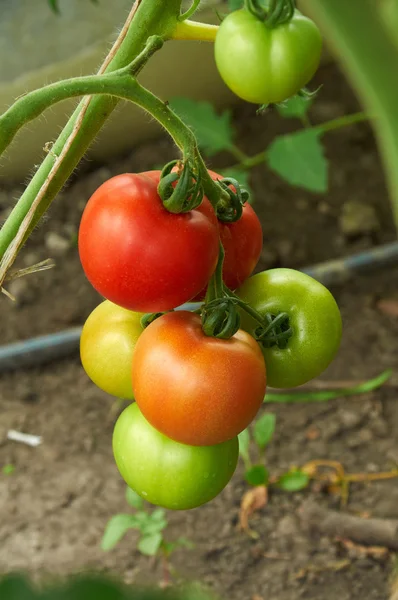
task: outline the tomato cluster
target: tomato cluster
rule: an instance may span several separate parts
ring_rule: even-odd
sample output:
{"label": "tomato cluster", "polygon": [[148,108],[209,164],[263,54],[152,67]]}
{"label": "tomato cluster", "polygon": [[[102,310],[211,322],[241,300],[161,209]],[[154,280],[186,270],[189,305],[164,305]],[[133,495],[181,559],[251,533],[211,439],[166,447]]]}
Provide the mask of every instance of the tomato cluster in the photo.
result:
{"label": "tomato cluster", "polygon": [[[84,369],[97,386],[115,396],[134,401],[121,413],[114,430],[113,447],[116,464],[127,484],[149,502],[173,509],[194,508],[214,498],[228,483],[236,467],[238,456],[238,434],[253,421],[263,401],[267,385],[285,387],[300,385],[323,371],[337,352],[341,334],[341,318],[336,303],[326,288],[306,275],[287,269],[274,269],[250,277],[259,259],[262,245],[261,225],[251,205],[243,204],[241,217],[234,223],[221,222],[207,197],[197,208],[176,214],[167,211],[158,193],[159,170],[145,173],[120,175],[104,183],[91,197],[83,214],[79,234],[79,249],[82,265],[91,283],[106,299],[87,319],[81,337],[81,358]],[[237,324],[228,337],[209,333],[203,317],[210,314],[215,303],[232,311]],[[193,312],[181,309],[180,305],[203,295],[206,287],[210,287],[203,308]],[[210,299],[219,272],[221,297]],[[224,249],[224,263],[218,259],[220,240]],[[222,178],[215,173],[209,172],[214,181]]]}

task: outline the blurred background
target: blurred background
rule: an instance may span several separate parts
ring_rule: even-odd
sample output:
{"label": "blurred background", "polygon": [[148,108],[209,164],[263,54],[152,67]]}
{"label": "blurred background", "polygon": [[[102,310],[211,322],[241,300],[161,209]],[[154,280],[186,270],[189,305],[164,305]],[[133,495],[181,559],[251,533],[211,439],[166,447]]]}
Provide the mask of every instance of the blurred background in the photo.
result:
{"label": "blurred background", "polygon": [[[264,247],[258,270],[281,266],[300,268],[366,251],[396,239],[385,181],[372,130],[367,120],[324,133],[315,157],[304,163],[316,173],[298,183],[265,160],[250,170],[242,167],[242,156],[253,157],[286,135],[363,110],[329,50],[309,89],[321,88],[304,116],[271,107],[259,116],[255,106],[240,102],[227,90],[216,71],[211,43],[171,42],[150,61],[140,81],[165,100],[176,100],[198,129],[219,131],[234,143],[217,150],[203,142],[207,165],[222,174],[234,168],[250,187],[264,233]],[[87,569],[112,572],[128,583],[161,581],[162,565],[145,557],[136,548],[138,532],[130,531],[115,549],[105,554],[100,546],[106,523],[112,515],[130,510],[125,502],[125,488],[112,458],[111,435],[120,406],[91,383],[80,366],[78,351],[49,365],[0,374],[0,572],[27,571],[38,581]],[[385,598],[389,555],[370,555],[330,539],[314,536],[302,528],[297,511],[304,500],[323,495],[315,486],[295,495],[276,490],[252,519],[253,537],[238,529],[241,498],[247,489],[242,464],[224,492],[209,505],[184,513],[168,513],[167,537],[172,541],[184,536],[193,547],[176,551],[171,561],[180,579],[197,579],[228,600],[293,600]],[[17,266],[24,269],[50,257],[56,261],[56,268],[12,281],[7,288],[16,302],[1,296],[1,345],[81,326],[100,299],[85,278],[79,262],[76,241],[80,218],[87,200],[99,185],[117,173],[145,171],[178,157],[173,144],[149,116],[123,103],[118,107],[86,157],[20,254]],[[0,33],[0,109],[5,110],[16,97],[47,82],[96,71],[131,7],[131,0],[92,3],[87,0],[59,0],[60,15],[53,12],[45,0],[1,0]],[[379,472],[398,464],[396,372],[385,388],[349,399],[341,398],[327,403],[279,404],[263,409],[276,414],[276,432],[266,454],[274,473],[314,459],[336,460],[353,472]],[[321,380],[341,387],[376,376],[384,370],[395,367],[398,350],[398,272],[392,267],[330,284],[343,313],[344,333],[340,353]],[[55,106],[21,132],[0,163],[0,222],[6,218],[36,165],[44,158],[43,146],[55,138],[76,104],[74,99]],[[398,518],[398,484],[394,481],[354,486],[349,497],[351,511]],[[41,444],[34,448],[7,439],[9,429],[41,436]],[[225,6],[208,1],[197,19],[218,23],[214,7],[225,12]],[[331,497],[330,505],[338,507],[339,499]]]}

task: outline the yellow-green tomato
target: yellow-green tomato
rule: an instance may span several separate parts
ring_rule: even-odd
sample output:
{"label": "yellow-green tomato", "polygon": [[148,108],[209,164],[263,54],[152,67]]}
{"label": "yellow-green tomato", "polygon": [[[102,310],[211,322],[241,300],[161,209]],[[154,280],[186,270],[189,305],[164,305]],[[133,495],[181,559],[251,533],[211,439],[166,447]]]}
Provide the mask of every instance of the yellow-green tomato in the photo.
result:
{"label": "yellow-green tomato", "polygon": [[116,463],[121,475],[129,487],[150,503],[174,510],[183,510],[195,508],[211,500],[220,493],[232,477],[237,464],[239,449],[238,438],[212,446],[190,446],[173,441],[159,432],[144,418],[136,403],[132,403],[122,413],[116,423],[113,435],[113,450]]}
{"label": "yellow-green tomato", "polygon": [[99,388],[112,395],[126,399],[134,399],[131,375],[133,356],[136,343],[143,330],[140,320],[143,314],[130,311],[118,306],[106,300],[97,307],[89,316],[83,328],[80,343],[80,354],[83,367],[89,377]]}
{"label": "yellow-green tomato", "polygon": [[313,21],[307,18],[297,11],[289,22],[271,28],[245,9],[231,12],[222,22],[217,33],[215,43],[215,60],[220,75],[229,88],[239,97],[249,102],[260,104],[279,103],[294,95],[311,80],[319,65],[322,47],[322,39],[318,28]]}
{"label": "yellow-green tomato", "polygon": [[[336,302],[329,290],[319,282],[306,274],[292,269],[276,268],[256,274],[248,279],[236,293],[242,299],[263,316],[268,314],[275,316],[281,313],[287,313],[292,334],[288,340],[286,349],[275,346],[262,348],[267,370],[267,382],[269,386],[277,388],[287,388],[302,385],[322,373],[334,358],[339,348],[342,332],[342,322],[340,312]],[[242,318],[241,327],[253,335],[259,324],[242,309]]]}

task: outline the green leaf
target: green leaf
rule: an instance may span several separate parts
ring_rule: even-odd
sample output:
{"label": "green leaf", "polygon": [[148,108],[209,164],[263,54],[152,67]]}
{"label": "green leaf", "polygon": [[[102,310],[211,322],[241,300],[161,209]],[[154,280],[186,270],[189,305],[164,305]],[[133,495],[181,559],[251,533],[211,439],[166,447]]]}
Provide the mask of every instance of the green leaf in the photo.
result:
{"label": "green leaf", "polygon": [[6,600],[37,600],[38,597],[25,579],[19,576],[15,575],[7,575],[0,583],[0,598]]}
{"label": "green leaf", "polygon": [[281,116],[285,118],[301,118],[305,116],[307,112],[311,105],[311,99],[308,97],[296,95],[281,103],[276,105],[278,111]]}
{"label": "green leaf", "polygon": [[138,510],[143,508],[144,504],[144,500],[133,490],[127,486],[126,491],[126,500],[129,505],[134,508],[138,509]]}
{"label": "green leaf", "polygon": [[286,491],[293,492],[299,491],[307,487],[309,483],[310,479],[308,475],[304,472],[299,470],[293,470],[282,475],[277,482],[277,486]]}
{"label": "green leaf", "polygon": [[254,424],[254,438],[256,443],[260,449],[264,448],[268,445],[271,440],[275,430],[276,420],[276,416],[272,413],[266,413],[256,420]]}
{"label": "green leaf", "polygon": [[220,151],[229,149],[233,144],[233,138],[234,132],[231,121],[231,115],[230,111],[225,111],[219,115],[215,112],[214,107],[208,102],[200,102],[181,97],[177,97],[172,99],[169,105],[193,131],[195,134],[199,145],[209,157]]}
{"label": "green leaf", "polygon": [[136,515],[124,514],[116,514],[107,523],[101,543],[101,550],[108,551],[115,547],[129,529],[139,529],[139,522]]}
{"label": "green leaf", "polygon": [[147,519],[140,524],[140,530],[143,536],[148,536],[161,531],[167,527],[167,520],[165,516],[165,510],[159,507],[150,514],[146,514]]}
{"label": "green leaf", "polygon": [[311,129],[308,129],[291,134],[277,137],[271,144],[267,153],[267,159],[269,167],[277,173],[290,184],[310,190],[314,192],[326,192],[328,188],[328,164],[323,152],[323,147],[320,140],[321,132]]}
{"label": "green leaf", "polygon": [[12,464],[6,464],[8,465],[4,465],[2,469],[2,473],[5,475],[11,475],[15,470],[15,466]]}
{"label": "green leaf", "polygon": [[58,0],[48,0],[48,2],[51,8],[55,13],[59,14],[60,12],[58,4]]}
{"label": "green leaf", "polygon": [[251,462],[249,450],[250,444],[250,434],[248,429],[244,429],[238,436],[239,444],[239,453],[243,460],[247,469],[251,466]]}
{"label": "green leaf", "polygon": [[261,465],[255,465],[245,473],[245,478],[248,483],[253,486],[268,485],[269,473],[265,466]]}
{"label": "green leaf", "polygon": [[392,370],[388,369],[376,377],[358,385],[348,388],[343,388],[339,390],[330,390],[310,392],[269,393],[266,394],[264,401],[266,403],[291,403],[314,402],[322,402],[353,395],[357,395],[370,392],[382,386],[392,375]]}
{"label": "green leaf", "polygon": [[162,533],[152,533],[154,534],[146,535],[142,536],[138,544],[138,550],[143,554],[149,556],[155,556],[159,550],[162,543]]}

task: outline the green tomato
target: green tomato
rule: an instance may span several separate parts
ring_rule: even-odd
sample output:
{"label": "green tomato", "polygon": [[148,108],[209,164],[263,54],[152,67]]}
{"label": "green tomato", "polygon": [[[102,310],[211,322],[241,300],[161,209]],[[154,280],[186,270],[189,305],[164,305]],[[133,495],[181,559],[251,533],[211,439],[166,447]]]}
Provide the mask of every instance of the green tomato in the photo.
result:
{"label": "green tomato", "polygon": [[122,413],[116,423],[113,435],[113,450],[116,463],[121,475],[129,487],[149,502],[168,509],[181,510],[195,508],[211,500],[220,493],[232,477],[237,464],[239,449],[238,438],[212,446],[189,446],[169,439],[151,426],[134,403],[128,406]]}
{"label": "green tomato", "polygon": [[142,314],[130,311],[114,304],[109,301],[104,301],[90,314],[83,328],[80,343],[80,354],[83,367],[89,377],[99,388],[112,395],[126,399],[134,399],[131,373],[134,350],[137,341],[143,330],[141,323]]}
{"label": "green tomato", "polygon": [[[339,348],[342,332],[342,323],[339,309],[332,295],[323,285],[304,273],[286,268],[277,268],[259,273],[248,279],[236,293],[243,300],[262,315],[268,313],[275,316],[285,311],[289,316],[289,324],[293,332],[285,348],[280,348],[276,345],[269,348],[262,348],[267,370],[267,382],[270,387],[285,388],[302,385],[322,373],[334,358]],[[259,324],[242,309],[242,328],[253,334]]]}
{"label": "green tomato", "polygon": [[215,60],[220,75],[229,88],[239,97],[249,102],[260,104],[279,103],[294,95],[311,80],[319,65],[321,56],[322,40],[319,30],[315,23],[296,11],[292,19],[287,23],[270,28],[247,10],[243,9],[229,14],[220,25],[215,42]]}

